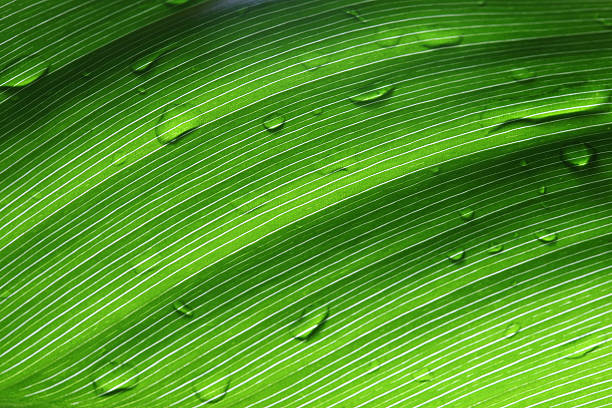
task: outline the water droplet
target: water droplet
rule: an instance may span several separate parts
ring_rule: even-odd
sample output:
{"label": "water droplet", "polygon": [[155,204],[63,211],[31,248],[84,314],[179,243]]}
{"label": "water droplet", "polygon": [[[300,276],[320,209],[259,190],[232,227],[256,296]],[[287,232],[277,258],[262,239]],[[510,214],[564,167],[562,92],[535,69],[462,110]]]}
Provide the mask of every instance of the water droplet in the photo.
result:
{"label": "water droplet", "polygon": [[263,124],[265,128],[271,131],[274,131],[279,129],[282,128],[285,122],[285,117],[280,114],[274,113],[265,118]]}
{"label": "water droplet", "polygon": [[91,72],[89,71],[83,71],[81,75],[85,78],[89,78],[91,76]]}
{"label": "water droplet", "polygon": [[49,63],[38,57],[27,57],[16,62],[4,69],[0,74],[0,87],[22,87],[30,84],[46,74],[50,66]]}
{"label": "water droplet", "polygon": [[308,70],[314,70],[324,65],[329,62],[330,58],[327,56],[315,51],[310,52],[306,53],[301,57],[302,63]]}
{"label": "water droplet", "polygon": [[112,361],[104,363],[95,373],[92,381],[97,393],[101,396],[106,396],[132,389],[138,385],[138,375],[132,366],[128,364],[123,364]]}
{"label": "water droplet", "polygon": [[504,247],[503,244],[496,243],[492,243],[487,250],[489,254],[494,254],[498,253],[502,251]]}
{"label": "water droplet", "polygon": [[296,323],[296,325],[292,331],[293,337],[299,340],[306,340],[312,336],[315,331],[321,327],[326,320],[329,314],[329,308],[326,306],[320,306],[318,307],[304,310],[301,316]]}
{"label": "water droplet", "polygon": [[155,130],[159,141],[163,144],[175,142],[178,138],[187,134],[203,124],[203,120],[199,115],[195,107],[189,104],[183,104],[169,108],[161,117]]}
{"label": "water droplet", "polygon": [[125,163],[126,159],[126,155],[124,153],[120,152],[115,152],[112,156],[112,165],[115,166],[120,166]]}
{"label": "water droplet", "polygon": [[538,231],[535,235],[538,240],[544,243],[551,243],[557,240],[557,234],[546,229],[541,229],[543,230]]}
{"label": "water droplet", "polygon": [[316,108],[312,110],[312,114],[315,116],[320,116],[323,112],[323,108],[321,107],[317,107],[319,108]]}
{"label": "water droplet", "polygon": [[487,4],[487,1],[485,0],[479,0],[477,4],[480,6],[483,6]]}
{"label": "water droplet", "polygon": [[377,360],[373,360],[369,362],[366,367],[366,373],[370,374],[376,372],[380,369],[380,365]]}
{"label": "water droplet", "polygon": [[140,94],[146,94],[147,92],[146,88],[145,88],[141,86],[140,85],[137,89],[137,92]]}
{"label": "water droplet", "polygon": [[219,378],[214,376],[208,376],[196,381],[193,385],[193,389],[198,399],[207,404],[215,403],[220,401],[226,396],[230,386],[230,378],[226,377]]}
{"label": "water droplet", "polygon": [[574,143],[563,148],[561,152],[562,158],[565,163],[570,166],[576,168],[583,168],[587,166],[592,161],[594,154],[593,149],[589,146],[583,143]]}
{"label": "water droplet", "polygon": [[174,302],[173,303],[173,307],[178,313],[183,315],[187,317],[192,317],[193,315],[193,310],[183,302],[179,300],[178,300]]}
{"label": "water droplet", "polygon": [[522,83],[531,81],[531,80],[535,79],[535,73],[529,69],[528,68],[520,67],[521,68],[516,68],[511,70],[510,72],[513,80],[516,82]]}
{"label": "water droplet", "polygon": [[368,22],[357,10],[353,9],[349,9],[345,10],[345,12],[347,15],[351,16],[361,23],[367,24]]}
{"label": "water droplet", "polygon": [[376,35],[376,41],[379,46],[384,47],[392,47],[398,44],[403,34],[401,30],[397,29],[391,29],[389,30],[379,30]]}
{"label": "water droplet", "polygon": [[526,167],[528,166],[528,162],[526,160],[522,159],[520,162],[520,166],[522,167]]}
{"label": "water droplet", "polygon": [[520,331],[521,327],[521,325],[517,323],[510,323],[506,328],[504,332],[504,336],[505,338],[509,338],[513,337]]}
{"label": "water droplet", "polygon": [[439,166],[433,166],[435,167],[431,167],[430,170],[433,174],[435,174],[439,173],[440,169]]}
{"label": "water droplet", "polygon": [[596,18],[598,22],[602,24],[605,28],[612,29],[612,12],[607,12],[609,13],[602,13],[598,14]]}
{"label": "water droplet", "polygon": [[426,368],[423,368],[415,373],[413,376],[415,381],[420,382],[429,382],[433,380],[433,376],[431,372],[431,371]]}
{"label": "water droplet", "polygon": [[460,211],[460,215],[463,220],[467,221],[473,219],[475,214],[475,211],[471,209],[467,208]]}
{"label": "water droplet", "polygon": [[135,73],[143,73],[147,71],[152,68],[155,63],[159,60],[162,55],[169,51],[169,49],[165,48],[160,50],[159,50],[143,56],[134,61],[131,65],[131,70]]}
{"label": "water droplet", "polygon": [[598,336],[591,335],[587,335],[568,344],[567,347],[567,353],[565,356],[566,359],[575,359],[580,358],[584,356],[594,350],[599,346],[605,342],[603,338],[598,338]]}
{"label": "water droplet", "polygon": [[538,193],[541,195],[543,195],[547,193],[547,186],[542,186],[538,189]]}
{"label": "water droplet", "polygon": [[458,262],[465,258],[465,250],[462,249],[451,253],[448,255],[448,259],[452,262]]}
{"label": "water droplet", "polygon": [[377,101],[388,95],[396,88],[392,85],[386,85],[362,92],[350,98],[352,102],[359,104],[368,103],[372,102]]}
{"label": "water droplet", "polygon": [[457,30],[445,28],[430,28],[429,30],[418,34],[418,38],[421,44],[427,48],[435,48],[446,47],[460,44],[462,40],[462,35]]}
{"label": "water droplet", "polygon": [[7,299],[10,295],[11,294],[9,290],[5,290],[1,292],[0,293],[0,300],[2,300]]}
{"label": "water droplet", "polygon": [[165,3],[168,5],[182,5],[186,4],[191,0],[165,0]]}

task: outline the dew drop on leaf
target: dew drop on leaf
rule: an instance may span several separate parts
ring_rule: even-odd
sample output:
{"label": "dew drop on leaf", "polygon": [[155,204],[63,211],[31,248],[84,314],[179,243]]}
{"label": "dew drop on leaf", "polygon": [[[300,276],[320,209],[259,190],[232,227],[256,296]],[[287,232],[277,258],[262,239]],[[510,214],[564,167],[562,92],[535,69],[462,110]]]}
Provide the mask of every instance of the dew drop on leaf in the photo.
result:
{"label": "dew drop on leaf", "polygon": [[352,102],[359,104],[370,103],[379,100],[388,95],[394,90],[394,85],[386,85],[388,86],[383,86],[362,92],[350,98]]}
{"label": "dew drop on leaf", "polygon": [[565,351],[565,359],[575,359],[580,358],[593,351],[599,346],[605,342],[604,339],[594,335],[587,335],[567,344]]}
{"label": "dew drop on leaf", "polygon": [[370,374],[376,372],[380,369],[380,365],[377,360],[371,360],[366,366],[366,373]]}
{"label": "dew drop on leaf", "polygon": [[314,109],[313,108],[312,112],[311,112],[313,116],[319,116],[323,113],[323,109],[322,107],[318,107]]}
{"label": "dew drop on leaf", "polygon": [[402,36],[402,31],[398,29],[391,29],[387,30],[379,30],[376,35],[376,42],[379,46],[387,48],[388,47],[392,47],[398,44]]}
{"label": "dew drop on leaf", "polygon": [[589,146],[583,143],[575,143],[564,147],[561,151],[561,155],[564,162],[568,165],[574,168],[583,168],[587,166],[591,162],[593,158],[594,152]]}
{"label": "dew drop on leaf", "polygon": [[465,250],[462,249],[454,252],[452,252],[448,255],[448,259],[452,262],[458,262],[465,258]]}
{"label": "dew drop on leaf", "polygon": [[137,88],[137,92],[140,94],[146,94],[147,90],[144,87],[140,86]]}
{"label": "dew drop on leaf", "polygon": [[495,243],[493,243],[488,247],[487,252],[491,254],[496,254],[502,251],[504,247],[503,244]]}
{"label": "dew drop on leaf", "polygon": [[420,42],[424,47],[429,48],[435,48],[446,47],[460,44],[462,40],[462,36],[457,30],[451,29],[444,29],[434,28],[433,30],[429,30],[418,34],[418,38]]}
{"label": "dew drop on leaf", "polygon": [[597,15],[597,21],[602,24],[605,28],[610,29],[612,29],[612,12],[607,12],[609,13],[601,13]]}
{"label": "dew drop on leaf", "polygon": [[367,24],[368,22],[357,10],[353,9],[348,9],[344,12],[348,15],[354,18],[358,21],[362,23]]}
{"label": "dew drop on leaf", "polygon": [[194,106],[189,104],[183,104],[169,108],[161,117],[155,130],[159,141],[163,144],[171,143],[175,141],[180,137],[194,130],[203,124],[203,120],[199,115]]}
{"label": "dew drop on leaf", "polygon": [[193,315],[193,310],[183,302],[179,300],[173,302],[173,307],[178,313],[187,317],[192,317]]}
{"label": "dew drop on leaf", "polygon": [[131,70],[135,73],[143,73],[149,70],[154,64],[162,55],[168,51],[167,49],[162,49],[143,56],[134,61],[131,65]]}
{"label": "dew drop on leaf", "polygon": [[505,328],[504,335],[505,338],[509,338],[513,337],[519,332],[521,328],[520,324],[516,323],[511,323]]}
{"label": "dew drop on leaf", "polygon": [[433,376],[431,372],[431,371],[426,368],[423,368],[415,373],[413,376],[414,380],[418,382],[429,382],[433,380]]}
{"label": "dew drop on leaf", "polygon": [[315,70],[329,62],[330,58],[328,56],[315,51],[310,52],[306,53],[301,57],[302,63],[306,69],[311,70]]}
{"label": "dew drop on leaf", "polygon": [[513,80],[517,82],[523,83],[524,82],[528,82],[534,79],[535,79],[535,73],[529,69],[527,68],[522,67],[520,68],[516,68],[511,70],[510,72]]}
{"label": "dew drop on leaf", "polygon": [[524,159],[522,159],[519,163],[521,167],[526,167],[528,166],[528,162]]}
{"label": "dew drop on leaf", "polygon": [[191,0],[165,0],[165,3],[168,5],[182,5],[186,4]]}
{"label": "dew drop on leaf", "polygon": [[466,221],[471,220],[474,218],[475,212],[473,209],[466,208],[466,209],[461,210],[460,213],[461,218]]}
{"label": "dew drop on leaf", "polygon": [[547,186],[541,186],[540,188],[539,186],[538,192],[541,196],[542,195],[546,194],[548,189],[547,190]]}
{"label": "dew drop on leaf", "polygon": [[228,393],[230,385],[230,380],[228,377],[224,378],[220,378],[213,376],[209,377],[205,377],[193,383],[193,389],[199,400],[207,404],[217,403],[223,399]]}
{"label": "dew drop on leaf", "polygon": [[9,290],[5,290],[1,292],[0,293],[0,300],[2,300],[6,299],[10,296],[10,292]]}
{"label": "dew drop on leaf", "polygon": [[264,127],[270,131],[274,131],[279,129],[283,126],[285,122],[285,118],[284,116],[280,114],[275,113],[266,117],[263,122]]}
{"label": "dew drop on leaf", "polygon": [[104,363],[95,373],[92,381],[98,395],[103,396],[107,396],[132,389],[138,385],[138,375],[132,366],[128,364],[124,364],[112,361]]}
{"label": "dew drop on leaf", "polygon": [[314,332],[322,326],[326,320],[329,314],[329,310],[327,306],[320,306],[318,307],[304,310],[301,316],[296,323],[292,331],[293,337],[299,340],[306,340],[312,336]]}
{"label": "dew drop on leaf", "polygon": [[0,72],[0,87],[22,87],[30,84],[46,74],[50,66],[50,64],[39,57],[26,57],[10,65]]}
{"label": "dew drop on leaf", "polygon": [[552,243],[556,241],[557,239],[557,234],[546,229],[543,229],[536,232],[535,235],[538,240],[544,243]]}

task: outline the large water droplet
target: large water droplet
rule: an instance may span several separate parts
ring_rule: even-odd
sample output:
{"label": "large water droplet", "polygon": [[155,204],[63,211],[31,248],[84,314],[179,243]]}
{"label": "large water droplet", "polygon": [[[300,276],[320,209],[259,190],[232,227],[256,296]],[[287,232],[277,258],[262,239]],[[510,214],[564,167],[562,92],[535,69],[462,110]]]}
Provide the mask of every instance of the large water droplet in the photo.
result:
{"label": "large water droplet", "polygon": [[426,369],[428,368],[423,368],[415,373],[413,376],[414,380],[418,382],[429,382],[433,380],[433,375],[430,370]]}
{"label": "large water droplet", "polygon": [[221,401],[226,395],[230,386],[230,380],[228,377],[220,378],[213,376],[208,376],[196,381],[193,385],[193,389],[199,400],[207,404],[215,403]]}
{"label": "large water droplet", "polygon": [[462,37],[461,33],[454,29],[442,28],[430,28],[429,30],[418,34],[418,38],[421,44],[427,48],[435,48],[446,47],[460,44],[462,40]]}
{"label": "large water droplet", "polygon": [[392,47],[398,44],[403,34],[400,29],[391,29],[387,30],[379,30],[376,35],[376,41],[379,46],[384,47]]}
{"label": "large water droplet", "polygon": [[570,343],[567,345],[565,358],[570,359],[575,359],[580,358],[584,356],[594,350],[601,345],[605,343],[605,338],[593,335],[587,335]]}
{"label": "large water droplet", "polygon": [[491,254],[495,254],[500,252],[502,251],[504,247],[503,244],[495,243],[490,243],[492,244],[488,247],[487,252]]}
{"label": "large water droplet", "polygon": [[504,336],[505,338],[509,338],[513,337],[519,332],[521,328],[520,324],[516,323],[510,323],[506,328],[504,332]]}
{"label": "large water droplet", "polygon": [[532,81],[535,77],[535,73],[529,69],[528,68],[520,67],[521,68],[516,68],[510,71],[511,73],[512,78],[514,81],[522,83]]}
{"label": "large water droplet", "polygon": [[536,232],[535,235],[538,240],[544,243],[553,243],[557,238],[557,234],[546,229],[543,229]]}
{"label": "large water droplet", "polygon": [[353,9],[349,9],[345,10],[345,12],[347,15],[351,16],[361,23],[367,24],[368,22],[357,10]]}
{"label": "large water droplet", "polygon": [[193,310],[183,302],[179,300],[178,300],[174,302],[173,303],[173,307],[178,313],[183,315],[187,317],[192,317],[193,315]]}
{"label": "large water droplet", "polygon": [[394,85],[385,85],[387,86],[382,86],[369,90],[360,93],[350,98],[354,103],[361,104],[373,102],[379,100],[388,95],[394,90]]}
{"label": "large water droplet", "polygon": [[458,262],[465,258],[465,250],[461,249],[454,252],[452,252],[448,255],[448,259],[452,262]]}
{"label": "large water droplet", "polygon": [[282,128],[285,122],[285,117],[282,115],[277,113],[273,113],[265,118],[263,124],[265,128],[271,131],[274,131],[279,129]]}
{"label": "large water droplet", "polygon": [[326,306],[320,306],[318,307],[304,310],[301,316],[296,323],[292,331],[293,337],[299,340],[306,340],[312,336],[314,332],[322,326],[326,320],[329,314],[329,308]]}
{"label": "large water droplet", "polygon": [[309,70],[314,70],[324,65],[331,59],[327,56],[315,51],[312,51],[305,54],[301,57],[303,65]]}
{"label": "large water droplet", "polygon": [[177,106],[169,108],[161,117],[155,130],[159,141],[163,144],[175,142],[180,137],[194,130],[203,124],[203,120],[193,105],[187,104],[182,104]]}
{"label": "large water droplet", "polygon": [[461,209],[460,214],[461,218],[466,221],[470,220],[474,218],[475,212],[473,209],[467,208],[462,210]]}
{"label": "large water droplet", "polygon": [[136,73],[142,73],[148,71],[162,55],[169,51],[170,49],[164,48],[141,57],[134,61],[131,66],[132,71]]}
{"label": "large water droplet", "polygon": [[132,389],[138,385],[138,375],[132,366],[128,364],[123,364],[112,361],[104,363],[95,373],[92,381],[97,393],[101,396],[105,396]]}
{"label": "large water droplet", "polygon": [[592,161],[594,154],[593,149],[589,146],[583,143],[575,143],[564,147],[561,151],[562,158],[565,163],[570,166],[576,168],[583,168],[589,165]]}
{"label": "large water droplet", "polygon": [[30,84],[46,74],[50,66],[49,63],[38,57],[27,57],[29,58],[24,58],[10,65],[2,71],[0,73],[0,87],[22,87]]}

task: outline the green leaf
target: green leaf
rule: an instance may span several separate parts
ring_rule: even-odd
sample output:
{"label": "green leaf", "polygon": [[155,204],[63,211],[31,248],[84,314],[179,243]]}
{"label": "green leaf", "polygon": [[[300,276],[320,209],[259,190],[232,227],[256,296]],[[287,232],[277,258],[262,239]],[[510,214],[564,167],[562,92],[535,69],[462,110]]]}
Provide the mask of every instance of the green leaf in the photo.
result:
{"label": "green leaf", "polygon": [[205,405],[242,408],[363,407],[603,407],[609,394],[612,207],[612,131],[610,55],[612,6],[602,0],[409,2],[398,0],[348,0],[76,1],[0,1],[0,113],[0,407],[195,407]]}

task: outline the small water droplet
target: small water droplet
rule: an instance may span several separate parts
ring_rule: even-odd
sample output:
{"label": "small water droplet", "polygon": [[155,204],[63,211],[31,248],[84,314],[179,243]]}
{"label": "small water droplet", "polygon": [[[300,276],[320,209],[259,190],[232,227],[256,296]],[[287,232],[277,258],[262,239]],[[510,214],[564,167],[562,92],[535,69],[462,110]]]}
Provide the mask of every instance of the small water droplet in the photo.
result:
{"label": "small water droplet", "polygon": [[535,79],[535,73],[529,69],[528,68],[520,67],[521,68],[516,68],[511,70],[510,72],[513,80],[516,82],[522,83],[531,81],[531,80]]}
{"label": "small water droplet", "polygon": [[264,127],[270,131],[273,131],[278,130],[283,127],[283,126],[285,122],[285,117],[282,115],[277,113],[273,113],[265,118],[263,123]]}
{"label": "small water droplet", "polygon": [[125,163],[126,159],[126,155],[124,153],[120,152],[115,152],[112,156],[112,165],[115,166],[120,166]]}
{"label": "small water droplet", "polygon": [[344,12],[348,15],[354,18],[358,21],[362,23],[367,24],[368,22],[357,10],[353,9],[348,9]]}
{"label": "small water droplet", "polygon": [[122,364],[114,361],[110,361],[102,364],[102,365],[94,374],[92,382],[99,396],[107,396],[132,389],[138,385],[138,375],[132,366],[128,364]]}
{"label": "small water droplet", "polygon": [[526,167],[528,166],[528,162],[524,159],[522,159],[519,164],[520,164],[521,167]]}
{"label": "small water droplet", "polygon": [[425,368],[423,368],[415,373],[413,376],[414,380],[418,382],[429,382],[433,380],[433,375],[429,369]]}
{"label": "small water droplet", "polygon": [[140,94],[146,94],[147,92],[146,88],[145,88],[141,86],[140,85],[137,89],[137,92]]}
{"label": "small water droplet", "polygon": [[362,92],[350,98],[354,103],[361,104],[377,101],[388,95],[396,88],[392,85],[386,85]]}
{"label": "small water droplet", "polygon": [[11,294],[9,290],[5,290],[1,292],[0,293],[0,300],[2,300],[6,299],[11,296],[9,295]]}
{"label": "small water droplet", "polygon": [[475,211],[469,208],[467,208],[462,210],[461,209],[460,214],[461,218],[466,221],[474,219]]}
{"label": "small water droplet", "polygon": [[165,144],[174,142],[180,137],[194,130],[203,124],[203,120],[199,115],[194,106],[189,104],[183,104],[169,108],[161,117],[155,130],[160,143]]}
{"label": "small water droplet", "polygon": [[179,300],[173,302],[173,307],[178,313],[187,317],[192,317],[193,315],[193,310],[183,302]]}
{"label": "small water droplet", "polygon": [[306,340],[312,336],[314,332],[322,326],[326,320],[329,314],[329,308],[326,306],[320,306],[318,307],[304,310],[301,315],[292,331],[293,337],[299,340]]}
{"label": "small water droplet", "polygon": [[435,174],[439,173],[440,169],[439,166],[433,166],[435,167],[431,167],[430,170],[433,174]]}
{"label": "small water droplet", "polygon": [[193,389],[199,400],[207,404],[217,403],[223,399],[228,393],[230,385],[230,378],[227,377],[223,378],[217,378],[214,376],[210,376],[196,381],[193,385]]}
{"label": "small water droplet", "polygon": [[565,359],[575,359],[580,358],[584,356],[594,350],[598,347],[605,342],[603,338],[598,338],[598,336],[591,335],[587,335],[572,342],[567,345]]}
{"label": "small water droplet", "polygon": [[91,72],[89,71],[83,71],[81,75],[85,78],[89,78],[91,76]]}
{"label": "small water droplet", "polygon": [[487,4],[487,1],[485,0],[479,0],[477,4],[480,6],[483,6]]}
{"label": "small water droplet", "polygon": [[373,360],[369,362],[366,367],[366,373],[370,374],[376,372],[380,369],[380,365],[377,360]]}
{"label": "small water droplet", "polygon": [[50,64],[39,57],[26,57],[10,65],[0,72],[0,87],[22,87],[30,84],[42,77],[49,70]]}
{"label": "small water droplet", "polygon": [[606,28],[611,29],[612,29],[612,12],[609,12],[605,13],[599,13],[596,18],[596,20]]}
{"label": "small water droplet", "polygon": [[379,46],[387,48],[388,47],[392,47],[398,44],[403,34],[400,29],[396,29],[382,30],[382,29],[377,32],[376,37],[376,42]]}
{"label": "small water droplet", "polygon": [[452,262],[458,262],[465,258],[465,250],[462,249],[454,252],[452,252],[448,255],[448,259]]}
{"label": "small water droplet", "polygon": [[541,186],[540,188],[539,186],[538,192],[541,196],[542,195],[546,194],[548,190],[547,191],[547,186]]}
{"label": "small water droplet", "polygon": [[323,113],[323,109],[322,107],[318,107],[312,110],[312,114],[315,116],[319,116]]}
{"label": "small water droplet", "polygon": [[175,5],[182,5],[186,4],[191,0],[165,0],[165,4],[174,6]]}
{"label": "small water droplet", "polygon": [[513,337],[520,331],[521,327],[522,326],[518,323],[510,323],[506,328],[504,332],[504,336],[505,338],[509,338]]}
{"label": "small water droplet", "polygon": [[147,71],[152,68],[155,63],[159,60],[162,55],[169,51],[167,48],[166,48],[151,53],[143,56],[135,60],[131,65],[131,70],[135,73],[139,74]]}
{"label": "small water droplet", "polygon": [[315,70],[329,62],[330,58],[328,56],[315,51],[310,52],[306,53],[301,57],[302,63],[306,69],[311,70]]}
{"label": "small water droplet", "polygon": [[561,151],[562,158],[565,163],[570,166],[574,168],[584,168],[589,165],[592,161],[594,154],[594,152],[592,148],[584,143],[575,143],[564,147]]}
{"label": "small water droplet", "polygon": [[494,254],[498,253],[502,251],[504,247],[503,244],[497,243],[491,243],[488,249],[487,248],[488,253],[493,254]]}
{"label": "small water droplet", "polygon": [[462,35],[457,30],[445,28],[430,28],[429,30],[418,34],[418,39],[423,46],[427,48],[435,48],[446,47],[460,44],[462,40]]}
{"label": "small water droplet", "polygon": [[538,240],[544,243],[551,243],[557,240],[557,234],[546,229],[541,229],[543,230],[538,231],[535,235]]}

